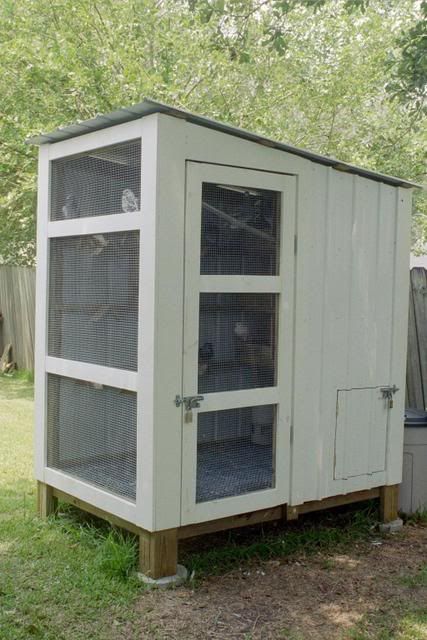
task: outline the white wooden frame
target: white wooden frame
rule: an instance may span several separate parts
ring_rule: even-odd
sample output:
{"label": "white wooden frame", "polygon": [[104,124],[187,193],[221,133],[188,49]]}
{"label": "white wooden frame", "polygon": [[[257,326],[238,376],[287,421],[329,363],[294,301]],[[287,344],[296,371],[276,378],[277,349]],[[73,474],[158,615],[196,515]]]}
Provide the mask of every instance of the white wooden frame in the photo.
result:
{"label": "white wooden frame", "polygon": [[408,189],[396,188],[395,247],[393,278],[393,316],[391,346],[391,363],[390,380],[395,380],[401,392],[395,399],[395,407],[390,418],[386,455],[387,459],[387,484],[396,484],[402,481],[402,460],[404,429],[403,420],[398,417],[404,415],[405,399],[407,342],[408,322],[408,315],[409,277],[410,273],[409,266],[412,192]]}
{"label": "white wooden frame", "polygon": [[[135,230],[140,232],[140,252],[152,244],[152,239],[144,237],[144,214],[150,217],[148,194],[153,185],[147,185],[143,162],[141,172],[141,206],[138,212],[59,221],[49,220],[50,194],[50,162],[56,159],[135,139],[142,139],[143,157],[153,152],[153,135],[144,135],[155,128],[152,119],[143,120],[134,121],[40,148],[39,163],[39,183],[37,241],[37,283],[35,383],[36,425],[35,472],[37,479],[135,524],[142,523],[143,516],[138,489],[147,482],[142,477],[142,467],[137,464],[137,496],[135,502],[122,498],[47,466],[46,419],[46,377],[50,373],[137,392],[137,455],[141,446],[140,425],[143,421],[139,394],[140,380],[147,377],[147,369],[142,358],[143,342],[141,334],[141,314],[144,307],[140,302],[138,340],[138,370],[134,372],[48,356],[47,348],[47,311],[49,284],[49,238]],[[144,298],[145,292],[140,278],[139,291],[140,301]]]}
{"label": "white wooden frame", "polygon": [[[231,167],[189,162],[187,166],[187,182],[185,264],[184,357],[183,396],[197,395],[199,292],[266,293],[278,293],[277,362],[277,386],[270,388],[262,388],[206,394],[200,408],[193,411],[194,415],[192,423],[183,425],[183,446],[181,515],[181,524],[204,521],[284,503],[288,500],[290,459],[290,424],[292,391],[293,315],[294,247],[296,198],[296,177]],[[201,201],[203,181],[272,190],[280,194],[280,237],[279,276],[200,276]],[[282,452],[280,459],[275,465],[275,484],[273,488],[196,504],[197,426],[197,414],[208,411],[270,404],[276,405],[276,450]]]}
{"label": "white wooden frame", "polygon": [[[181,525],[181,485],[182,413],[174,404],[175,395],[182,394],[182,352],[184,301],[184,245],[186,182],[186,161],[223,165],[281,175],[295,176],[297,210],[300,202],[308,201],[312,164],[301,158],[223,133],[218,132],[163,114],[149,116],[155,119],[157,130],[157,161],[155,191],[151,196],[155,202],[155,218],[152,222],[155,228],[154,283],[155,313],[152,326],[153,363],[152,424],[151,439],[143,453],[142,465],[152,471],[153,486],[145,487],[144,495],[152,503],[152,519],[147,526],[151,530],[169,529]],[[291,426],[293,417],[292,413],[284,417]],[[294,236],[287,241],[294,243]]]}

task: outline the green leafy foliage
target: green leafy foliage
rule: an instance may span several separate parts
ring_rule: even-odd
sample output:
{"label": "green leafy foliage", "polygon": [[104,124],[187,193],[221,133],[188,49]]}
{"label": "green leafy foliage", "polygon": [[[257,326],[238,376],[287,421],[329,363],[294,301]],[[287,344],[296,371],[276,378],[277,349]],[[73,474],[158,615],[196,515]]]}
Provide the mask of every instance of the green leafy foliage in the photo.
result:
{"label": "green leafy foliage", "polygon": [[[0,263],[34,264],[35,256],[36,150],[24,144],[25,137],[136,102],[147,95],[266,135],[388,173],[422,182],[425,173],[427,141],[427,114],[418,108],[424,67],[417,52],[422,53],[425,5],[411,0],[155,0],[19,0],[0,0],[0,226]],[[427,207],[425,195],[419,194],[414,209],[414,247],[422,248],[427,236]]]}
{"label": "green leafy foliage", "polygon": [[415,24],[403,32],[399,39],[400,55],[395,66],[395,76],[389,87],[392,93],[399,97],[403,102],[407,103],[417,110],[427,112],[427,0],[422,0],[420,7],[420,16]]}

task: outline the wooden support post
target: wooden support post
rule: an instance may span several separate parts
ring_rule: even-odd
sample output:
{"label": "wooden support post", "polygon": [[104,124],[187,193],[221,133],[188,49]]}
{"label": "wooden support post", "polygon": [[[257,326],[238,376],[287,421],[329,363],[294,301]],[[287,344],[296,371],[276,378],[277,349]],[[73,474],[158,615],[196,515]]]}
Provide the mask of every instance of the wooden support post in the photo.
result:
{"label": "wooden support post", "polygon": [[293,521],[298,519],[299,513],[298,506],[294,506],[286,505],[286,520],[289,521]]}
{"label": "wooden support post", "polygon": [[149,577],[155,579],[175,575],[177,572],[177,558],[178,544],[177,529],[169,529],[156,532],[149,532],[141,530],[139,536],[139,568],[140,572]]}
{"label": "wooden support post", "polygon": [[55,513],[57,509],[57,498],[53,494],[53,488],[43,482],[37,481],[37,505],[38,513],[41,518],[46,518],[51,515]]}
{"label": "wooden support post", "polygon": [[380,492],[380,518],[381,522],[386,523],[396,520],[398,517],[398,507],[399,485],[390,485],[381,487]]}

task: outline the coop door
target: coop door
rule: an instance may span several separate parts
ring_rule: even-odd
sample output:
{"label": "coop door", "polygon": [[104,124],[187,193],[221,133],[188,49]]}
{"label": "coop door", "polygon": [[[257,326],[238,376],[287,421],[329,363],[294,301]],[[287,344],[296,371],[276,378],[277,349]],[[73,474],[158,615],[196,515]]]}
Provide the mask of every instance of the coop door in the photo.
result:
{"label": "coop door", "polygon": [[182,406],[183,426],[183,461],[182,524],[207,520],[279,504],[287,501],[290,454],[289,434],[291,386],[295,201],[295,177],[213,165],[189,163],[187,171],[185,270],[184,367],[182,396],[176,399]]}
{"label": "coop door", "polygon": [[382,386],[373,388],[358,388],[338,391],[337,401],[335,451],[335,479],[348,479],[354,477],[374,474],[385,470],[388,416],[390,408],[390,400],[386,398],[382,392]]}

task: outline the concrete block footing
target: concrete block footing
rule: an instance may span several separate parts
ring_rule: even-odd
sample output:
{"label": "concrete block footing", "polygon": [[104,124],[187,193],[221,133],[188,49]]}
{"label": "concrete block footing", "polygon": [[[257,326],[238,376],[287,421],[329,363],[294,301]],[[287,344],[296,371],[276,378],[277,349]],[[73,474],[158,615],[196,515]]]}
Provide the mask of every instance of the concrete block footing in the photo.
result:
{"label": "concrete block footing", "polygon": [[177,564],[177,571],[176,575],[168,576],[156,579],[150,577],[142,573],[137,573],[137,578],[147,586],[151,588],[164,588],[180,586],[182,584],[187,580],[188,576],[188,572],[186,568],[182,565]]}
{"label": "concrete block footing", "polygon": [[379,525],[379,529],[381,533],[394,533],[399,532],[401,531],[403,527],[403,523],[402,519],[399,518],[387,523],[383,523]]}

